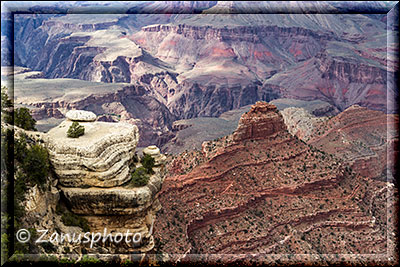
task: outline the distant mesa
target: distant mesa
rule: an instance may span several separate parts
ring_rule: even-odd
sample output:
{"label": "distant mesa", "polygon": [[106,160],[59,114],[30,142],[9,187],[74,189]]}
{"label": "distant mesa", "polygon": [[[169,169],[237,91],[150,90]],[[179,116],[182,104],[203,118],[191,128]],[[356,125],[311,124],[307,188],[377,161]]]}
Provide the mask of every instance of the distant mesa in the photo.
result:
{"label": "distant mesa", "polygon": [[82,110],[71,110],[66,113],[67,120],[68,119],[72,121],[78,121],[91,122],[96,120],[97,116],[93,112]]}

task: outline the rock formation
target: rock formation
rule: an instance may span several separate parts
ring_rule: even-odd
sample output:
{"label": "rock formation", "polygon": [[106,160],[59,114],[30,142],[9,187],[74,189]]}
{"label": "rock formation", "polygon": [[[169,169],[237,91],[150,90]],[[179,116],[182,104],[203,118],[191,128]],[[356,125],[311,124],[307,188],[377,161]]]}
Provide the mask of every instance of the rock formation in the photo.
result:
{"label": "rock formation", "polygon": [[66,133],[73,121],[65,120],[58,126],[48,132],[49,140],[48,146],[54,169],[59,178],[60,183],[64,186],[77,187],[87,186],[110,187],[122,185],[130,179],[130,172],[129,165],[134,153],[139,137],[138,132],[138,128],[134,125],[123,123],[91,122],[82,122],[79,124],[85,127],[85,134],[78,138],[71,138],[67,137]]}
{"label": "rock formation", "polygon": [[[167,176],[159,196],[163,208],[162,215],[156,222],[157,233],[155,234],[162,244],[161,251],[173,254],[176,260],[194,260],[193,254],[200,253],[207,259],[230,261],[252,254],[257,259],[273,260],[272,254],[306,254],[369,253],[378,253],[386,251],[386,234],[394,229],[386,227],[386,209],[380,207],[385,205],[388,196],[386,183],[365,178],[352,171],[342,160],[305,143],[288,132],[282,117],[273,105],[257,102],[240,120],[238,128],[232,135],[204,143],[202,152],[186,152],[176,157],[172,157],[167,169]],[[305,258],[294,256],[297,260]]]}
{"label": "rock formation", "polygon": [[71,110],[66,113],[66,118],[72,121],[76,121],[89,122],[95,121],[97,117],[93,112],[81,110]]}
{"label": "rock formation", "polygon": [[151,146],[149,146],[144,149],[143,152],[144,155],[148,155],[152,156],[155,160],[155,166],[159,166],[165,164],[166,158],[166,156],[161,154],[160,153],[160,149],[157,147],[153,145]]}
{"label": "rock formation", "polygon": [[[164,162],[159,160],[166,156],[161,155],[157,147],[151,148],[159,153],[150,154],[160,163],[154,168],[154,173],[145,186],[137,187],[132,187],[129,182],[133,171],[135,150],[139,138],[138,129],[135,125],[124,123],[113,123],[94,121],[93,115],[84,111],[67,112],[69,118],[48,132],[48,138],[47,142],[51,161],[58,179],[60,188],[72,212],[87,219],[92,232],[103,232],[106,228],[108,233],[115,232],[124,233],[128,230],[133,234],[140,233],[141,240],[139,244],[132,243],[120,245],[113,243],[98,245],[90,251],[105,251],[109,253],[146,252],[152,249],[154,245],[152,234],[155,214],[160,208],[156,195],[161,188],[162,180],[160,175]],[[85,134],[77,138],[68,138],[66,132],[73,121],[80,121],[80,125],[85,126]]]}
{"label": "rock formation", "polygon": [[239,121],[238,127],[233,135],[233,139],[237,142],[246,140],[247,139],[257,139],[261,138],[263,139],[269,136],[274,133],[278,132],[286,128],[282,117],[275,106],[264,102],[258,102],[251,107],[249,111],[244,114]]}

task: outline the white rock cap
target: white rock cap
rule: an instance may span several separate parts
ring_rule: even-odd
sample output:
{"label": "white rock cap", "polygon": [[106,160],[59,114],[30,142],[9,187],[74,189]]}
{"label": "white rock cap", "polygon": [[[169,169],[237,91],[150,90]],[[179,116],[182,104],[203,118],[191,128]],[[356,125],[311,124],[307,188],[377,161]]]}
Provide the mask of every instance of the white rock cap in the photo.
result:
{"label": "white rock cap", "polygon": [[149,155],[155,159],[155,166],[159,166],[160,165],[165,164],[166,160],[166,156],[160,153],[160,149],[156,146],[154,145],[153,145],[146,147],[143,151],[143,155]]}
{"label": "white rock cap", "polygon": [[95,121],[97,117],[94,113],[90,111],[80,110],[71,110],[66,113],[67,120],[68,119],[72,121],[83,121],[90,122]]}
{"label": "white rock cap", "polygon": [[148,154],[152,156],[156,156],[160,154],[160,150],[157,146],[153,145],[146,147],[143,151],[144,154]]}

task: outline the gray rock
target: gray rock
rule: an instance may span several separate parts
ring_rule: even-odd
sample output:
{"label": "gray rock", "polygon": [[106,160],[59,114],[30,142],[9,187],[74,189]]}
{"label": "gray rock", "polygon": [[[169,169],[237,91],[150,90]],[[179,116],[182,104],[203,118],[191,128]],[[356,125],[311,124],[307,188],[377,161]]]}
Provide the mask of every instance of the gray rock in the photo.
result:
{"label": "gray rock", "polygon": [[82,110],[71,110],[66,113],[67,120],[68,119],[72,121],[82,121],[91,122],[96,120],[97,116],[93,112]]}

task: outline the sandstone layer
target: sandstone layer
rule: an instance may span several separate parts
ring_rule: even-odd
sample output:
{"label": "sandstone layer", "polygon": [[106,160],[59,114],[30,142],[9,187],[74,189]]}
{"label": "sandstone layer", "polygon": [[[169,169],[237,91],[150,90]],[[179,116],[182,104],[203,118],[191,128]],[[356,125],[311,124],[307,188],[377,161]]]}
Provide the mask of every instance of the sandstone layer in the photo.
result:
{"label": "sandstone layer", "polygon": [[125,123],[85,122],[80,123],[85,129],[85,134],[78,138],[71,138],[67,137],[67,131],[72,124],[72,121],[64,121],[59,125],[48,132],[49,141],[48,148],[54,169],[59,178],[60,183],[64,186],[77,187],[87,186],[108,187],[118,186],[126,182],[130,179],[130,174],[129,165],[134,153],[139,138],[137,126]]}
{"label": "sandstone layer", "polygon": [[239,121],[238,127],[233,135],[233,139],[237,142],[246,140],[247,139],[254,139],[265,138],[286,128],[276,106],[269,104],[265,102],[258,102],[251,107],[249,111],[242,115]]}
{"label": "sandstone layer", "polygon": [[135,167],[140,167],[135,154],[135,150],[139,137],[137,126],[125,123],[116,123],[93,121],[82,121],[82,118],[94,117],[88,112],[79,111],[72,114],[72,119],[80,121],[80,125],[85,127],[85,134],[77,138],[68,138],[66,134],[67,129],[72,125],[71,116],[57,127],[49,131],[47,146],[49,150],[50,158],[59,182],[59,187],[68,206],[72,212],[86,219],[91,231],[102,233],[103,238],[112,233],[122,233],[128,239],[128,230],[132,235],[136,235],[136,242],[124,243],[110,242],[96,245],[92,248],[85,248],[90,252],[113,253],[124,253],[135,252],[144,253],[149,251],[154,247],[153,228],[156,213],[161,207],[156,195],[161,189],[163,179],[161,175],[165,156],[160,153],[158,148],[154,146],[152,150],[159,153],[151,153],[159,163],[153,169],[154,173],[150,176],[147,184],[139,187],[133,187],[130,182],[132,173]]}

